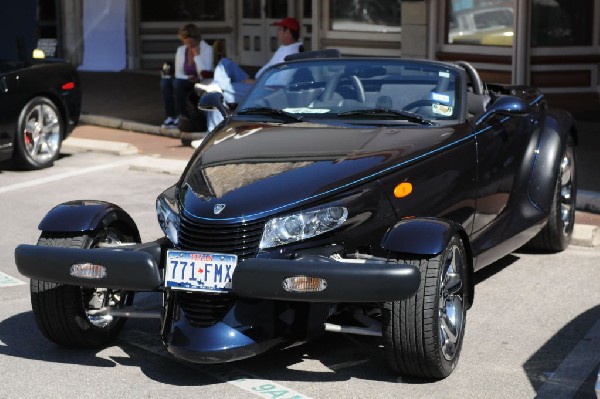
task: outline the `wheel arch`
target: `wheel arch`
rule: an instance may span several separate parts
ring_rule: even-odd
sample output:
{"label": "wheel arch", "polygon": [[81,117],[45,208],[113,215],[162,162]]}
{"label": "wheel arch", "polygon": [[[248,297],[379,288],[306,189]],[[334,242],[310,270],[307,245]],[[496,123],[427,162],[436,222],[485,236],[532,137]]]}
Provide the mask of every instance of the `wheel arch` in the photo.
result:
{"label": "wheel arch", "polygon": [[387,231],[381,242],[381,246],[391,254],[397,255],[401,254],[405,255],[421,257],[431,257],[436,256],[444,250],[450,241],[453,235],[457,234],[462,240],[466,253],[468,280],[468,309],[473,304],[474,296],[474,262],[473,254],[468,234],[461,225],[447,220],[427,217],[410,218],[403,219]]}
{"label": "wheel arch", "polygon": [[79,200],[64,203],[57,205],[47,213],[39,224],[38,229],[43,231],[60,232],[85,232],[94,231],[111,226],[115,226],[132,238],[132,240],[139,243],[141,239],[137,226],[129,214],[117,205],[102,201],[83,201]]}
{"label": "wheel arch", "polygon": [[529,200],[535,207],[548,213],[552,204],[557,175],[562,157],[566,148],[569,137],[573,138],[573,142],[576,146],[578,142],[578,135],[573,118],[568,112],[554,109],[547,114],[536,151],[536,157],[533,164],[528,190],[528,196]]}

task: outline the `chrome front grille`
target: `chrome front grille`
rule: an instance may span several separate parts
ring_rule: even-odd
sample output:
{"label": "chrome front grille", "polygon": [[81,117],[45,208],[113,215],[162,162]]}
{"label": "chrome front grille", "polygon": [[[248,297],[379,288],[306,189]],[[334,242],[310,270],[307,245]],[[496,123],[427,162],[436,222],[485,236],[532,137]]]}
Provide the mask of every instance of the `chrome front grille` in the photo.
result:
{"label": "chrome front grille", "polygon": [[215,224],[199,223],[189,218],[182,216],[179,234],[179,244],[181,249],[230,254],[236,254],[240,260],[254,256],[258,250],[259,245],[265,224],[265,220],[254,221],[245,223],[227,224]]}
{"label": "chrome front grille", "polygon": [[[239,261],[253,256],[257,253],[266,220],[253,221],[248,223],[226,224],[214,224],[200,223],[182,215],[179,233],[179,245],[181,249],[208,252],[231,254],[236,254]],[[197,327],[206,327],[214,325],[222,319],[235,303],[236,297],[232,294],[222,294],[179,292],[178,297],[179,304],[190,324]]]}

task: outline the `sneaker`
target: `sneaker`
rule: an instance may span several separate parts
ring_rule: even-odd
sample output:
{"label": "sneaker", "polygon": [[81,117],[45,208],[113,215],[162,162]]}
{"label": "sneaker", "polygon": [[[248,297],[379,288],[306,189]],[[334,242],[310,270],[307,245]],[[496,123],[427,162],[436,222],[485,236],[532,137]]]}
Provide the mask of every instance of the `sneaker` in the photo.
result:
{"label": "sneaker", "polygon": [[178,118],[167,117],[163,122],[162,127],[163,128],[176,128],[178,124]]}

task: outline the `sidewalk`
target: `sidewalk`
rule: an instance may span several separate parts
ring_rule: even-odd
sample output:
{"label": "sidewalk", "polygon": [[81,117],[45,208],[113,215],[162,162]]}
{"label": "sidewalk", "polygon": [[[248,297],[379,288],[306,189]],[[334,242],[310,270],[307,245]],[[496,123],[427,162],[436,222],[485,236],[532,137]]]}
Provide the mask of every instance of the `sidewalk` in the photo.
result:
{"label": "sidewalk", "polygon": [[[91,125],[107,127],[124,131],[137,132],[175,138],[179,138],[179,131],[175,129],[164,129],[160,128],[164,115],[159,82],[160,76],[158,71],[154,73],[145,71],[97,72],[79,71],[83,95],[81,125]],[[579,137],[579,144],[576,148],[578,167],[578,175],[577,222],[596,226],[600,226],[600,170],[598,161],[600,153],[600,110],[580,109],[567,109],[575,116]],[[116,134],[112,131],[104,133],[101,139],[105,141],[113,139],[117,141],[132,140],[134,136],[129,136],[125,140],[121,134]],[[568,103],[559,105],[568,107]],[[120,137],[111,138],[113,134]],[[85,138],[90,139],[89,133]]]}

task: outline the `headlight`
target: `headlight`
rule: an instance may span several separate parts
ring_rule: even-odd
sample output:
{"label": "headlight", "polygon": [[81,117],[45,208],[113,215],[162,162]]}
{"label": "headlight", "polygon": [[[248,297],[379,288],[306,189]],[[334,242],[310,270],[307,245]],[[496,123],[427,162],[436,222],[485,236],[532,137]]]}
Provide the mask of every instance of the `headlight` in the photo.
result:
{"label": "headlight", "polygon": [[158,198],[156,204],[158,221],[161,228],[167,237],[174,245],[178,245],[178,233],[180,226],[180,219],[179,215],[174,212],[161,198]]}
{"label": "headlight", "polygon": [[332,230],[340,226],[347,220],[348,212],[346,208],[338,206],[306,211],[272,219],[266,223],[260,245],[261,249],[273,247],[311,238]]}

